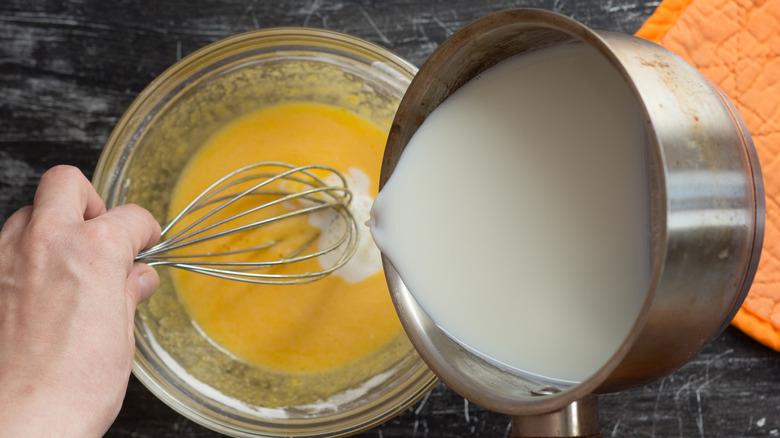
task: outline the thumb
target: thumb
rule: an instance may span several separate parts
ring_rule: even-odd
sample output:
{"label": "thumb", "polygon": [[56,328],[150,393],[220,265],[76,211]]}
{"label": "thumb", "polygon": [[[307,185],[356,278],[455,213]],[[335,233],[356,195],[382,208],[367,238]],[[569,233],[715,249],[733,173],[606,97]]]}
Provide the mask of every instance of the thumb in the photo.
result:
{"label": "thumb", "polygon": [[130,298],[128,303],[131,307],[131,314],[135,312],[135,307],[142,302],[150,298],[159,286],[159,277],[157,273],[153,268],[146,264],[140,263],[134,263],[130,273],[127,278],[126,285],[126,292]]}

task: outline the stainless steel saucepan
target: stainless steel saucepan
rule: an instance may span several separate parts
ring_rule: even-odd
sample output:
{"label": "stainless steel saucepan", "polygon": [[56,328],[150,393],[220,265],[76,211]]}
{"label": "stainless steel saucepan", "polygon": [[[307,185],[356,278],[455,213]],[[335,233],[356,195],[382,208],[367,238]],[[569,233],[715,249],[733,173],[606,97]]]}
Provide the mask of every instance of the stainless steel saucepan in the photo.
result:
{"label": "stainless steel saucepan", "polygon": [[[685,364],[726,328],[746,296],[756,270],[763,239],[765,208],[760,168],[751,138],[739,114],[724,94],[686,62],[664,48],[634,36],[596,31],[562,15],[540,10],[519,9],[493,13],[466,26],[447,39],[422,66],[402,100],[391,129],[382,166],[380,187],[387,181],[409,140],[428,115],[444,100],[467,81],[506,58],[579,40],[593,47],[610,62],[634,92],[644,118],[647,135],[648,180],[651,232],[651,281],[642,310],[618,351],[594,374],[579,384],[551,386],[547,382],[515,373],[486,362],[451,339],[422,310],[391,265],[385,258],[386,275],[398,314],[417,351],[436,374],[454,390],[477,405],[513,416],[513,436],[598,436],[597,394],[645,384],[668,374]],[[524,309],[517,309],[520,319]]]}

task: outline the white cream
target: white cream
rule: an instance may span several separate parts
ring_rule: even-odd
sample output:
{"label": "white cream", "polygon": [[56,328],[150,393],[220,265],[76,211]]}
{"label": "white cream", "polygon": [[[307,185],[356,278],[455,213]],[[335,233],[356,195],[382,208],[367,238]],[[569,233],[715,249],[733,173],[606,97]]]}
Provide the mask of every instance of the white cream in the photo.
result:
{"label": "white cream", "polygon": [[649,279],[649,233],[644,152],[645,133],[636,100],[616,70],[593,49],[580,43],[552,48],[506,60],[464,86],[433,111],[412,138],[392,176],[373,204],[371,231],[378,246],[394,266],[419,304],[444,331],[463,345],[500,364],[554,380],[580,382],[596,372],[614,354],[633,326],[646,295]]}
{"label": "white cream", "polygon": [[[332,274],[338,276],[350,283],[356,283],[364,280],[382,269],[381,254],[376,246],[366,223],[370,216],[370,212],[374,200],[369,191],[370,179],[363,171],[351,167],[344,175],[347,185],[353,196],[349,208],[358,223],[358,247],[353,257],[342,267]],[[334,215],[329,212],[320,214],[316,213],[309,216],[309,223],[321,230],[319,241],[320,248],[326,247],[341,238],[344,231],[342,223],[333,223]],[[325,267],[334,265],[341,253],[338,251],[325,254],[319,257],[320,264]],[[342,184],[335,175],[331,175],[324,181],[330,185],[338,186]]]}

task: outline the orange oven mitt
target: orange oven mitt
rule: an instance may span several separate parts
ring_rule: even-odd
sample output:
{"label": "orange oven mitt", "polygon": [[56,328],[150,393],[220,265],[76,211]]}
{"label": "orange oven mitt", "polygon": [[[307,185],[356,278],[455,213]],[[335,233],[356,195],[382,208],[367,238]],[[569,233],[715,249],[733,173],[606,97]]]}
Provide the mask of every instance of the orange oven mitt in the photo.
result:
{"label": "orange oven mitt", "polygon": [[780,0],[664,0],[636,35],[655,42],[681,56],[718,85],[731,99],[745,120],[754,141],[762,168],[766,194],[766,229],[762,254],[754,282],[744,303],[732,323],[751,337],[780,352],[780,173],[774,167],[780,165]]}

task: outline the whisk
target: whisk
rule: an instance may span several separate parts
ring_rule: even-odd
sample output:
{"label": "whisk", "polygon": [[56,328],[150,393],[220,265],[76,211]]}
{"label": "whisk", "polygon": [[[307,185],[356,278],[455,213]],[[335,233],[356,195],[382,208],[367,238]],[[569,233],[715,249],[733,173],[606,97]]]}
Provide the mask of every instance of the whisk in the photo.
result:
{"label": "whisk", "polygon": [[[345,177],[338,171],[330,167],[319,165],[294,166],[284,162],[259,162],[242,167],[220,178],[197,196],[163,228],[161,242],[140,252],[135,260],[152,265],[168,266],[221,278],[259,284],[296,284],[312,282],[323,278],[346,264],[356,251],[358,244],[358,225],[348,206],[352,198]],[[319,242],[321,230],[290,249],[284,249],[281,236],[267,236],[281,223],[312,214],[325,215],[336,230],[330,242]],[[189,252],[198,245],[209,241],[222,247],[218,250],[193,254]],[[329,263],[325,266],[308,261],[328,254]],[[258,233],[254,230],[269,227],[268,233]],[[270,259],[258,259],[269,253],[273,254]]]}

